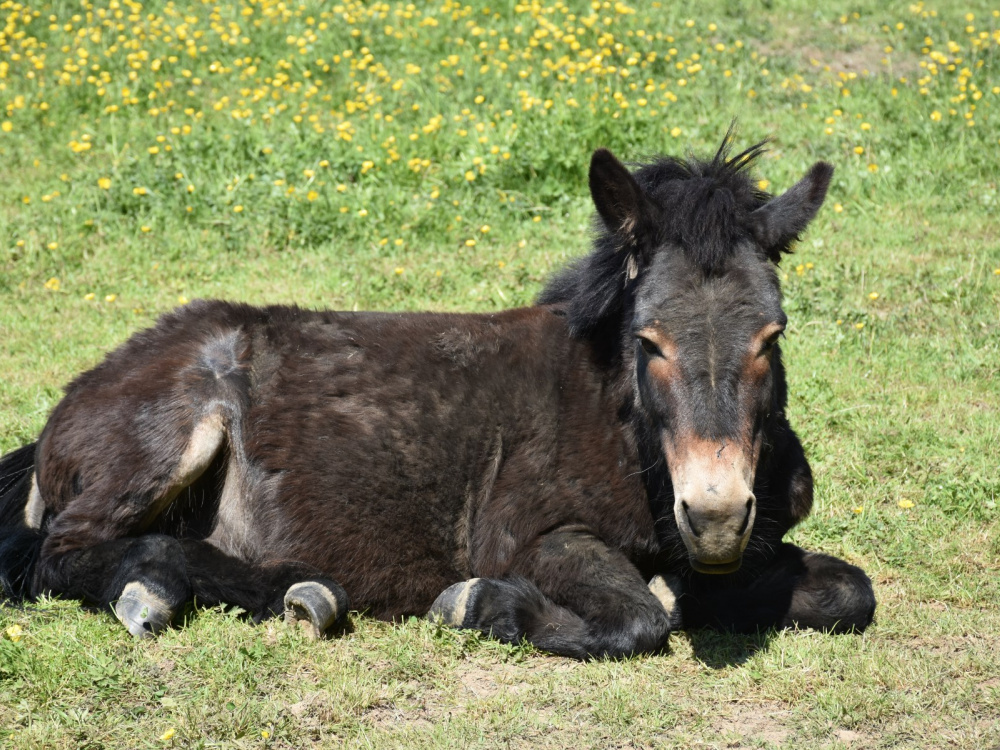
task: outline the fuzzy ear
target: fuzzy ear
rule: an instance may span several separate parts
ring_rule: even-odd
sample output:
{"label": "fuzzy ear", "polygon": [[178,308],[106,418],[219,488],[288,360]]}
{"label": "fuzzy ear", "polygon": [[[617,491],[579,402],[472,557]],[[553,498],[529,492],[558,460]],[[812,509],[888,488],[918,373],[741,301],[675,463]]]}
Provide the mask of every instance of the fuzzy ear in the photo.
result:
{"label": "fuzzy ear", "polygon": [[771,260],[777,264],[783,252],[787,252],[789,244],[797,239],[814,217],[823,203],[834,170],[833,166],[825,162],[817,162],[801,180],[788,190],[751,214],[754,235]]}
{"label": "fuzzy ear", "polygon": [[606,149],[601,148],[594,152],[589,171],[589,185],[596,208],[607,229],[612,233],[618,235],[628,244],[634,243],[640,230],[648,221],[651,211],[651,207],[642,190],[627,168],[623,165]]}

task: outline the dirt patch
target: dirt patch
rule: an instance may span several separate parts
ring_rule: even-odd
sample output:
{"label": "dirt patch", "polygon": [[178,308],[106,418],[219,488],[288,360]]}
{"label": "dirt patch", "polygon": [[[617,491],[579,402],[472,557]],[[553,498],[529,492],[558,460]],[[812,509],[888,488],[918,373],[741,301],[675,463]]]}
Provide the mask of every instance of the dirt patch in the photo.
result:
{"label": "dirt patch", "polygon": [[846,36],[839,26],[827,26],[805,32],[798,29],[785,29],[782,38],[759,42],[755,49],[768,58],[790,58],[798,62],[803,69],[809,69],[839,77],[841,73],[862,76],[890,73],[895,76],[909,76],[919,72],[919,58],[911,52],[901,49],[895,49],[890,53],[885,53],[886,40],[859,33],[852,36]]}
{"label": "dirt patch", "polygon": [[792,712],[777,703],[731,703],[724,716],[719,716],[712,720],[712,725],[720,739],[726,743],[724,747],[734,750],[747,750],[762,743],[777,747],[782,747],[789,735],[788,722]]}

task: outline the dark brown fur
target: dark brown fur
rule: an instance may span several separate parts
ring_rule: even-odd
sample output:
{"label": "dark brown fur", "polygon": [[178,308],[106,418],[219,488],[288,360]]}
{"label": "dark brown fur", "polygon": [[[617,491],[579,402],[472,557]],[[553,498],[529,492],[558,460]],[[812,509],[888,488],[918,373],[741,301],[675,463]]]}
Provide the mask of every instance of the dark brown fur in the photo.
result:
{"label": "dark brown fur", "polygon": [[[32,464],[45,509],[43,532],[28,530],[9,508],[25,507],[30,461],[22,450],[0,465],[13,479],[0,501],[0,577],[8,595],[35,595],[45,590],[112,604],[128,581],[141,580],[173,608],[188,598],[240,605],[259,617],[280,608],[282,588],[304,578],[337,582],[358,609],[385,619],[426,612],[440,595],[435,611],[506,640],[526,638],[551,651],[583,657],[656,650],[682,621],[743,629],[800,624],[830,628],[865,627],[874,606],[866,576],[855,568],[781,544],[783,534],[809,512],[812,481],[800,444],[783,416],[786,382],[778,350],[765,363],[745,353],[763,315],[782,316],[772,265],[822,202],[826,182],[764,215],[767,198],[751,187],[744,167],[721,152],[713,163],[654,163],[632,177],[607,153],[596,154],[590,184],[604,224],[594,254],[553,281],[536,307],[479,315],[340,313],[198,301],[161,318],[70,384],[39,439]],[[757,518],[739,573],[714,577],[693,572],[674,517],[674,497],[663,451],[676,432],[711,441],[738,439],[759,448],[754,488]],[[172,486],[199,424],[209,436],[218,422],[225,436],[201,475],[180,488]],[[729,367],[733,386],[707,388],[700,362],[704,319],[713,310],[728,318],[710,367]],[[650,354],[634,342],[637,332],[673,346],[666,379],[646,377]],[[679,608],[666,610],[646,586],[655,574],[678,582]],[[808,572],[832,566],[848,594],[823,598],[826,578]],[[40,545],[37,564],[28,580],[15,557]],[[755,616],[731,606],[753,590]],[[691,294],[714,300],[689,311]],[[690,223],[669,210],[689,205]],[[460,590],[448,587],[471,578],[483,579]]]}

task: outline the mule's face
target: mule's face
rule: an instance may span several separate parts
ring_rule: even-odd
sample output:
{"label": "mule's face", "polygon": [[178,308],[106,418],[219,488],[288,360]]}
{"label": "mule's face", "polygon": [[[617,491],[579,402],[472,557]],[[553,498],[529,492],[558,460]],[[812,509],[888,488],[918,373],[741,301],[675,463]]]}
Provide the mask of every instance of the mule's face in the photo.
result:
{"label": "mule's face", "polygon": [[[729,573],[738,569],[753,528],[758,504],[752,490],[770,413],[782,407],[777,391],[781,365],[776,343],[786,324],[774,265],[816,214],[825,196],[834,169],[821,161],[783,195],[765,200],[741,168],[761,151],[755,147],[727,162],[724,148],[706,172],[679,169],[669,161],[631,173],[606,150],[595,151],[589,174],[591,192],[604,229],[604,254],[594,261],[596,272],[606,272],[604,289],[614,290],[620,283],[633,284],[628,347],[634,347],[636,393],[658,436],[674,489],[674,516],[694,570],[706,573]],[[599,311],[613,306],[614,295],[596,296]]]}
{"label": "mule's face", "polygon": [[639,290],[633,323],[637,389],[642,405],[657,430],[674,489],[674,516],[694,570],[706,573],[729,573],[738,569],[755,521],[756,505],[753,486],[767,419],[776,407],[777,343],[787,320],[781,308],[779,289],[772,266],[750,247],[733,255],[721,273],[706,276],[678,249],[665,248],[656,254]]}

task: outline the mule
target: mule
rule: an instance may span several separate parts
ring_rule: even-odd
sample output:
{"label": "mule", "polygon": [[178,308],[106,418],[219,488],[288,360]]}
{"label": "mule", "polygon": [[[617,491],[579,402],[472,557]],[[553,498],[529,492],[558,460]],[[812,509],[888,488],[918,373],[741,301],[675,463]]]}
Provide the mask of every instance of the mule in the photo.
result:
{"label": "mule", "polygon": [[862,631],[876,609],[871,582],[859,567],[782,542],[783,535],[810,512],[814,486],[802,446],[785,417],[787,389],[779,342],[787,323],[775,267],[822,206],[833,168],[821,161],[780,197],[759,191],[751,175],[761,144],[732,157],[727,140],[709,160],[660,158],[630,171],[605,149],[594,152],[588,180],[596,211],[593,251],[552,278],[533,307],[488,314],[349,313],[199,300],[164,316],[70,383],[37,441],[10,454],[0,466],[0,578],[6,598],[25,599],[47,592],[109,607],[134,636],[156,635],[189,603],[240,606],[257,620],[281,613],[317,636],[342,627],[349,607],[386,619],[428,614],[450,624],[575,658],[614,657],[663,649],[671,630],[703,626],[740,631],[793,627]]}

